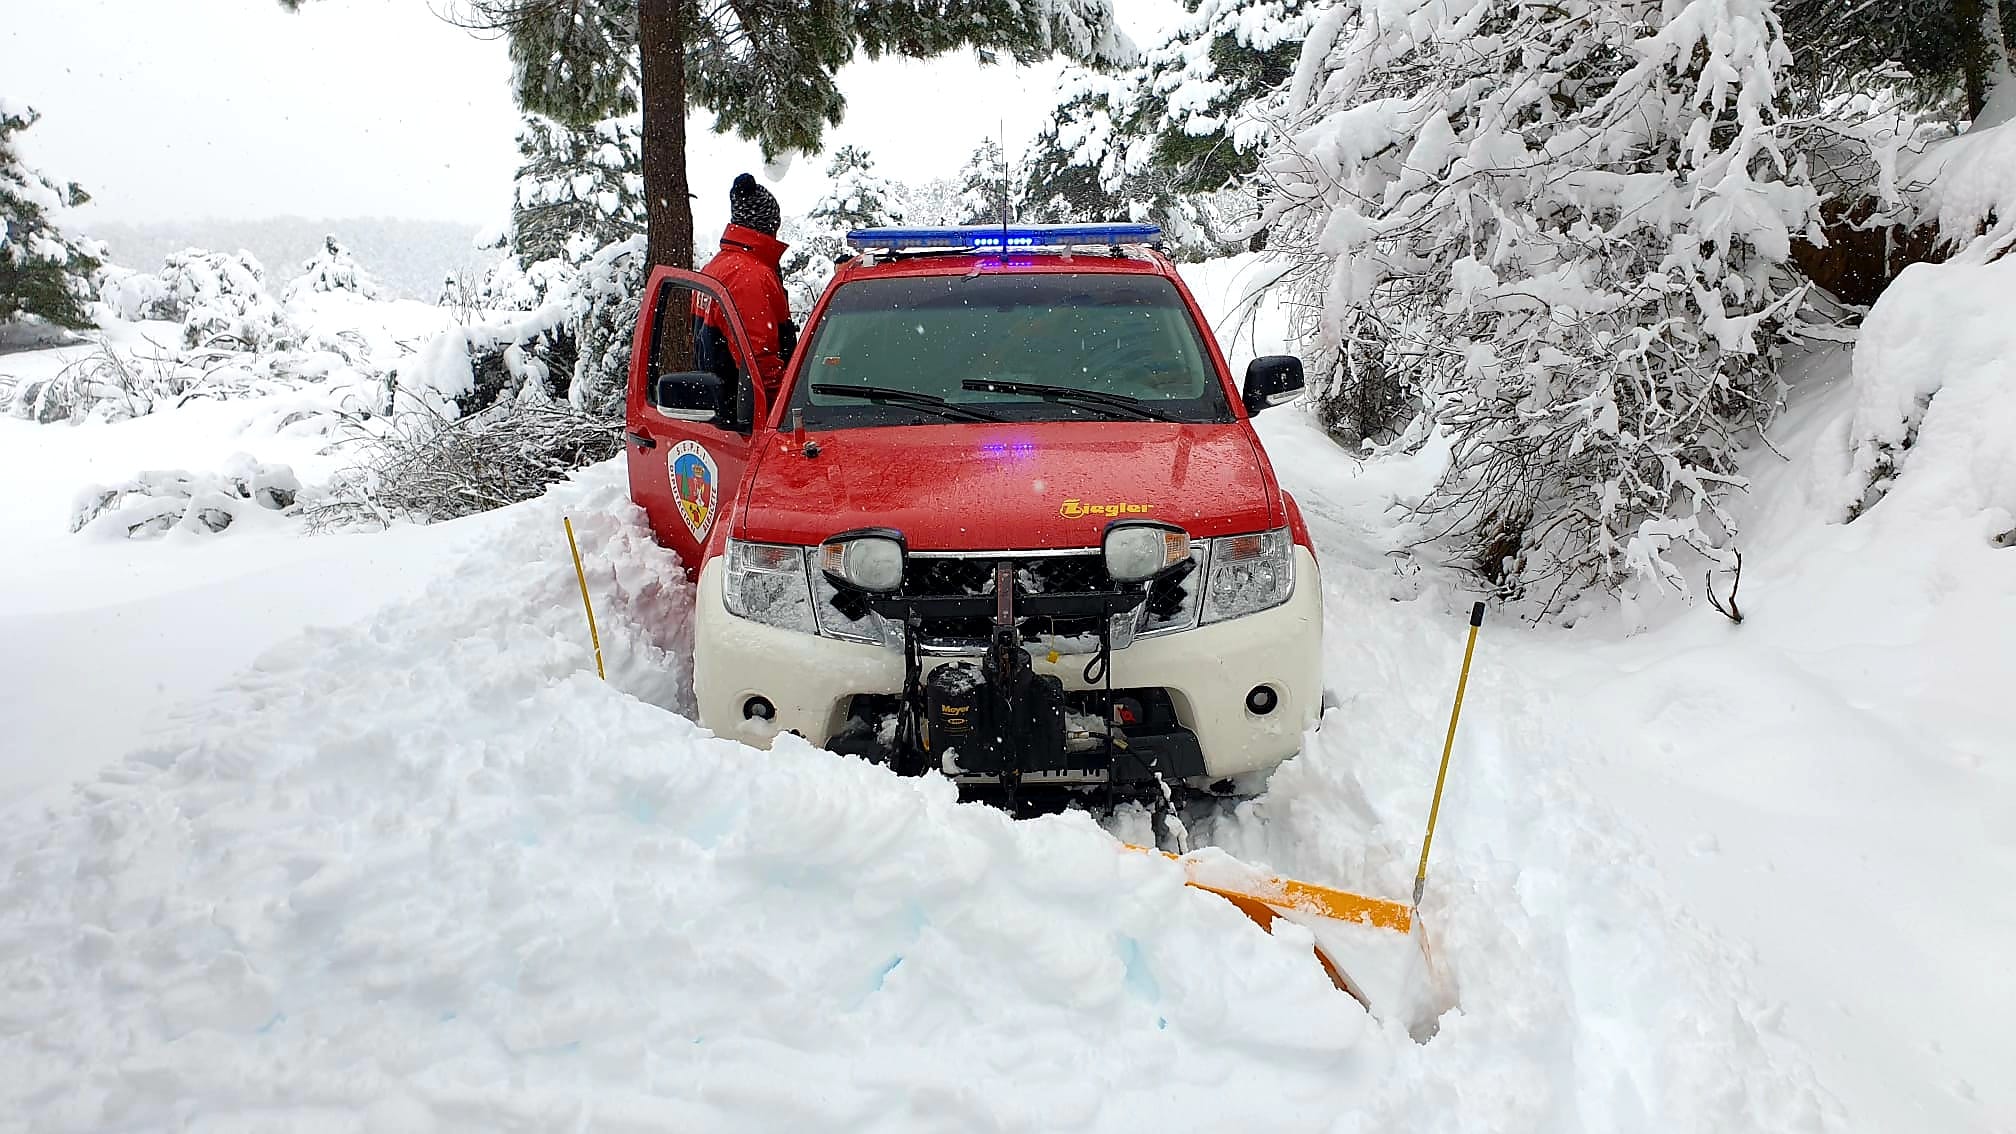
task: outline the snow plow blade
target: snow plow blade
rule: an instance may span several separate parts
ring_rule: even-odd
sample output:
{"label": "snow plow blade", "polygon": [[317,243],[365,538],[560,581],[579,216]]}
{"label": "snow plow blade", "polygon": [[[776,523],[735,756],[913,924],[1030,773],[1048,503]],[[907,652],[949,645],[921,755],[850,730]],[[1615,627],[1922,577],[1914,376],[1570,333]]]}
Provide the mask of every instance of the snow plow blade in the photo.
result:
{"label": "snow plow blade", "polygon": [[1404,902],[1367,896],[1272,875],[1211,847],[1183,855],[1160,852],[1184,866],[1188,885],[1226,899],[1271,934],[1276,920],[1284,920],[1308,930],[1315,939],[1314,954],[1335,986],[1360,1002],[1376,1018],[1401,1024],[1418,1040],[1425,1040],[1434,1033],[1436,1020],[1453,1002],[1436,973],[1418,913]]}

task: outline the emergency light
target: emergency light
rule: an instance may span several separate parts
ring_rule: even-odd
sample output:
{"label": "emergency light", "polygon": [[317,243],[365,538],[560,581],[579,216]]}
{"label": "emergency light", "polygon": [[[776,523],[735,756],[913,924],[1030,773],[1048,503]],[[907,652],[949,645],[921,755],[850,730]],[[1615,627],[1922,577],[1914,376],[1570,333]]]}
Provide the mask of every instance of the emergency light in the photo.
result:
{"label": "emergency light", "polygon": [[882,227],[848,231],[845,241],[857,251],[931,249],[937,250],[956,249],[990,252],[1082,246],[1108,247],[1133,244],[1153,244],[1163,240],[1160,228],[1152,224],[1124,223],[923,227]]}

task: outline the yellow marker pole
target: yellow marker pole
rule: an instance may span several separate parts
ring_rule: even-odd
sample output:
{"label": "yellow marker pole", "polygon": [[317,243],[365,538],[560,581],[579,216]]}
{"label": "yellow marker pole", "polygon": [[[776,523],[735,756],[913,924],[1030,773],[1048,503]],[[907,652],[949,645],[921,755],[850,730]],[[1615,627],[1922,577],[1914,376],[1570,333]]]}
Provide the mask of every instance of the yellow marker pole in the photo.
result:
{"label": "yellow marker pole", "polygon": [[1428,858],[1439,810],[1473,653],[1485,609],[1483,601],[1473,604],[1468,639],[1432,801],[1431,809],[1413,889],[1412,906],[1417,911],[1424,890]]}
{"label": "yellow marker pole", "polygon": [[590,629],[598,675],[602,679],[606,681],[602,652],[581,559],[570,517],[562,517],[569,542],[585,611]]}

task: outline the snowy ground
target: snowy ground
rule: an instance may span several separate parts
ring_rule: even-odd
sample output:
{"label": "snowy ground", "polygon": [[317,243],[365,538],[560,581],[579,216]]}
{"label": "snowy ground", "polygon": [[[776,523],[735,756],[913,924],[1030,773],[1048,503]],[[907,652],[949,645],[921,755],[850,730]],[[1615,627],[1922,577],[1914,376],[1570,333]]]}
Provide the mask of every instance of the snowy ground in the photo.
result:
{"label": "snowy ground", "polygon": [[[1812,358],[1778,442],[1789,460],[1760,462],[1739,628],[1704,609],[1648,607],[1627,627],[1486,625],[1423,912],[1462,1005],[1423,1046],[1332,992],[1293,935],[1274,938],[1081,819],[1021,823],[796,744],[763,754],[703,735],[680,716],[688,591],[603,466],[539,502],[429,529],[306,538],[286,523],[129,545],[68,535],[63,522],[77,487],[157,465],[213,467],[234,450],[326,474],[318,440],[274,430],[270,405],[228,402],[109,426],[0,425],[5,521],[20,552],[0,565],[0,862],[0,1130],[209,1129],[1429,1129],[1479,1131],[2016,1129],[2016,1093],[2004,1076],[2016,990],[1997,963],[2016,952],[2016,774],[2000,692],[2016,681],[2011,552],[1904,509],[1831,524],[1851,397],[1843,357]],[[1424,816],[1468,603],[1437,572],[1391,557],[1390,500],[1418,490],[1423,464],[1357,465],[1288,410],[1261,429],[1321,546],[1336,715],[1263,800],[1198,832],[1245,857],[1311,880],[1403,897]],[[611,672],[593,680],[559,516],[581,529]],[[1200,297],[1221,314],[1246,264],[1200,270]]]}

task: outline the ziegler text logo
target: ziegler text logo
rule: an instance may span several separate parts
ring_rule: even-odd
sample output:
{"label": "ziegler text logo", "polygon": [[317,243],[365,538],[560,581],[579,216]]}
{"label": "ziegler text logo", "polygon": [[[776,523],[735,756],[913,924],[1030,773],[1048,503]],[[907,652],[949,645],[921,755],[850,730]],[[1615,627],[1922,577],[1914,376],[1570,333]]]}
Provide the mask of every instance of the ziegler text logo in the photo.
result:
{"label": "ziegler text logo", "polygon": [[1154,508],[1154,504],[1120,503],[1086,504],[1077,499],[1067,499],[1061,504],[1060,513],[1065,518],[1092,517],[1116,517],[1126,515],[1138,515],[1148,513]]}

